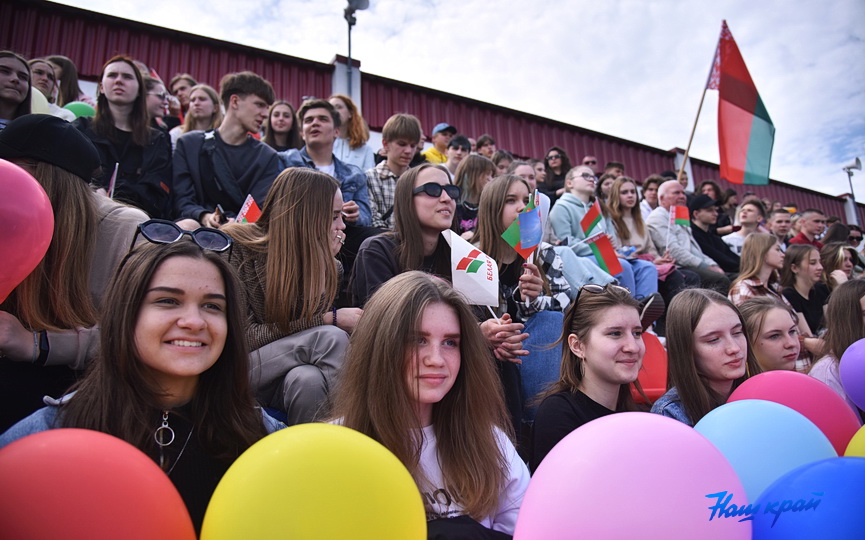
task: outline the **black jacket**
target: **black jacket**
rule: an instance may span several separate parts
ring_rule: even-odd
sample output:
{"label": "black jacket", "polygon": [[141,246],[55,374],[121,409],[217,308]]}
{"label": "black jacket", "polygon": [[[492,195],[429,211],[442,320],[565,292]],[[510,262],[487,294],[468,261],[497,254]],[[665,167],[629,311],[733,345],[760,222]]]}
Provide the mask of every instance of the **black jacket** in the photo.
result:
{"label": "black jacket", "polygon": [[705,255],[713,259],[726,272],[739,273],[740,257],[731,251],[729,247],[723,241],[720,236],[712,232],[704,231],[692,223],[691,230],[694,238]]}

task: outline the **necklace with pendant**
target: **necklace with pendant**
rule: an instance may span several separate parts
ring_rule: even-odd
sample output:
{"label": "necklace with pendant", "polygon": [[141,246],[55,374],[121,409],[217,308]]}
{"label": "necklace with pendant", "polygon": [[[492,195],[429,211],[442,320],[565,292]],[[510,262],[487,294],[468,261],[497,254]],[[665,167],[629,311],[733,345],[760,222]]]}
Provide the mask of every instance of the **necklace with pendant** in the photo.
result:
{"label": "necklace with pendant", "polygon": [[[165,455],[165,448],[171,445],[175,440],[175,433],[173,429],[169,424],[169,411],[164,410],[162,416],[162,422],[160,426],[155,429],[154,436],[155,441],[159,447],[159,467],[166,471],[168,458]],[[170,476],[175,467],[182,456],[187,446],[192,434],[194,426],[190,431],[177,457],[171,467],[167,470],[166,474]]]}

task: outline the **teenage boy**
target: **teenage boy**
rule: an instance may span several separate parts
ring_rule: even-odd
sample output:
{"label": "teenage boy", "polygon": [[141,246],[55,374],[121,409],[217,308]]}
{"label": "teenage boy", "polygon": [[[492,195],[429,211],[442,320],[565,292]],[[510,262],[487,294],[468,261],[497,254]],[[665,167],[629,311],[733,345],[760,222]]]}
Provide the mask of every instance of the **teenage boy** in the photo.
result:
{"label": "teenage boy", "polygon": [[415,154],[415,150],[421,139],[421,128],[419,120],[415,116],[408,114],[395,114],[389,118],[383,126],[382,137],[383,149],[386,159],[373,168],[366,171],[366,175],[372,216],[372,226],[390,230],[393,226],[393,213],[394,193],[397,180],[408,168]]}
{"label": "teenage boy", "polygon": [[445,153],[448,145],[451,139],[457,132],[456,128],[446,123],[439,123],[434,128],[432,132],[432,139],[433,146],[423,151],[422,154],[428,162],[438,164],[443,164],[447,162],[447,157]]}
{"label": "teenage boy", "polygon": [[701,194],[696,196],[688,206],[691,218],[691,232],[702,252],[716,262],[727,273],[739,274],[740,257],[730,249],[727,244],[711,229],[717,222],[719,211],[716,201],[707,195]]}
{"label": "teenage boy", "polygon": [[457,167],[465,157],[469,155],[471,146],[468,138],[462,135],[456,135],[449,141],[446,152],[447,160],[445,166],[449,173],[452,181],[454,181]]}
{"label": "teenage boy", "polygon": [[206,132],[191,132],[178,138],[173,160],[175,207],[176,217],[194,220],[207,227],[217,227],[227,219],[235,217],[248,195],[252,195],[258,205],[262,206],[270,186],[281,170],[278,155],[272,148],[252,137],[249,133],[258,133],[267,115],[269,105],[274,101],[274,93],[270,83],[250,71],[225,75],[220,84],[221,99],[225,107],[225,116],[219,128]]}
{"label": "teenage boy", "polygon": [[179,103],[183,115],[187,113],[190,102],[190,91],[194,86],[198,84],[190,74],[186,73],[174,75],[168,86],[170,93],[176,97]]}
{"label": "teenage boy", "polygon": [[791,215],[789,212],[783,209],[776,209],[771,212],[767,224],[769,231],[776,236],[781,247],[782,251],[786,251],[790,229],[792,224]]}
{"label": "teenage boy", "polygon": [[740,256],[744,246],[745,239],[750,235],[756,232],[760,232],[760,222],[766,218],[765,208],[759,200],[755,198],[743,203],[738,210],[738,216],[740,229],[721,237],[724,243],[735,253]]}
{"label": "teenage boy", "polygon": [[482,134],[477,140],[476,150],[478,154],[491,159],[494,153],[497,151],[496,142],[490,134]]}
{"label": "teenage boy", "polygon": [[335,178],[340,182],[343,199],[343,218],[347,225],[353,226],[369,227],[372,222],[366,177],[356,166],[344,163],[333,155],[333,145],[340,132],[340,115],[328,101],[321,99],[304,101],[298,111],[297,118],[301,125],[301,135],[305,145],[301,150],[293,149],[279,153],[283,168],[292,167],[314,168]]}
{"label": "teenage boy", "polygon": [[811,208],[803,211],[799,220],[800,231],[797,235],[790,239],[789,244],[803,244],[812,245],[821,250],[824,245],[816,239],[824,232],[826,225],[826,215],[820,210]]}

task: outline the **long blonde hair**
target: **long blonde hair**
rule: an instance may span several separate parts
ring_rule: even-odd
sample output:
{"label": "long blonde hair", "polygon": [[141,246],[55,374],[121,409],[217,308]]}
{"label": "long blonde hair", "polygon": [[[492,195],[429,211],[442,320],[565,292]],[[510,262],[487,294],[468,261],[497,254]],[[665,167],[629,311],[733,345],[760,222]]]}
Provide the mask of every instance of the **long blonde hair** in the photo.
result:
{"label": "long blonde hair", "polygon": [[[741,256],[740,269],[740,274],[731,285],[731,290],[741,281],[758,277],[764,265],[766,255],[773,246],[779,242],[774,235],[766,233],[751,233],[745,240]],[[771,290],[771,285],[780,281],[779,275],[778,271],[773,269],[767,283],[762,284]],[[750,200],[748,204],[752,204]]]}
{"label": "long blonde hair", "polygon": [[[204,84],[197,84],[190,89],[189,94],[191,100],[192,93],[198,90],[205,92],[213,103],[214,111],[212,115],[210,124],[207,130],[212,130],[218,128],[221,124],[224,116],[222,110],[219,97],[215,89],[208,85]],[[195,121],[188,111],[181,127],[181,133],[186,133],[195,128]]]}
{"label": "long blonde hair", "polygon": [[266,256],[265,315],[267,322],[274,323],[286,332],[290,322],[300,319],[309,320],[329,309],[335,300],[338,284],[338,272],[335,260],[330,251],[330,233],[333,199],[340,185],[329,175],[308,168],[287,168],[277,177],[270,189],[257,222],[253,224],[234,224],[224,227],[224,231],[241,244]]}
{"label": "long blonde hair", "polygon": [[443,481],[448,491],[458,495],[465,510],[477,521],[493,514],[500,503],[499,496],[505,487],[506,459],[496,439],[495,427],[508,434],[509,424],[503,401],[503,393],[487,343],[471,310],[460,295],[447,282],[419,271],[409,271],[394,277],[379,288],[366,304],[364,314],[352,336],[341,378],[335,394],[334,418],[341,418],[344,425],[367,435],[384,445],[404,464],[422,490],[429,487],[420,467],[422,437],[407,376],[416,344],[411,337],[417,335],[424,311],[431,304],[444,304],[456,313],[460,327],[459,341],[461,365],[453,386],[443,399],[433,406],[432,417]]}

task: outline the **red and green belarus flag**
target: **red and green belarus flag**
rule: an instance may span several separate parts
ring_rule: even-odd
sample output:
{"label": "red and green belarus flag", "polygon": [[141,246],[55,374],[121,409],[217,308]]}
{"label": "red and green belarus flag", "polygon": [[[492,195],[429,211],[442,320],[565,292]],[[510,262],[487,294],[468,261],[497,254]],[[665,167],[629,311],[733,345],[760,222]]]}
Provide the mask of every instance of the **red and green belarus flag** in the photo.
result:
{"label": "red and green belarus flag", "polygon": [[501,236],[507,243],[517,251],[522,258],[528,260],[540,243],[542,238],[542,229],[540,213],[540,209],[536,207],[534,195],[530,200],[524,211],[518,214],[517,218],[504,232]]}
{"label": "red and green belarus flag", "polygon": [[255,223],[261,214],[261,210],[259,208],[252,195],[248,195],[239,212],[236,218],[237,223]]}
{"label": "red and green belarus flag", "polygon": [[675,225],[690,226],[690,216],[688,208],[683,206],[672,206],[670,209],[670,224]]}
{"label": "red and green belarus flag", "polygon": [[707,87],[719,90],[718,127],[721,178],[737,184],[768,185],[770,164],[774,138],[775,128],[751,78],[740,52],[725,21],[723,21],[721,33]]}
{"label": "red and green belarus flag", "polygon": [[596,198],[593,204],[586,214],[581,220],[580,224],[584,234],[587,236],[592,229],[599,224],[602,218],[601,208],[597,199]]}
{"label": "red and green belarus flag", "polygon": [[591,249],[600,267],[611,275],[616,275],[624,271],[617,255],[607,234],[602,231],[584,240]]}

